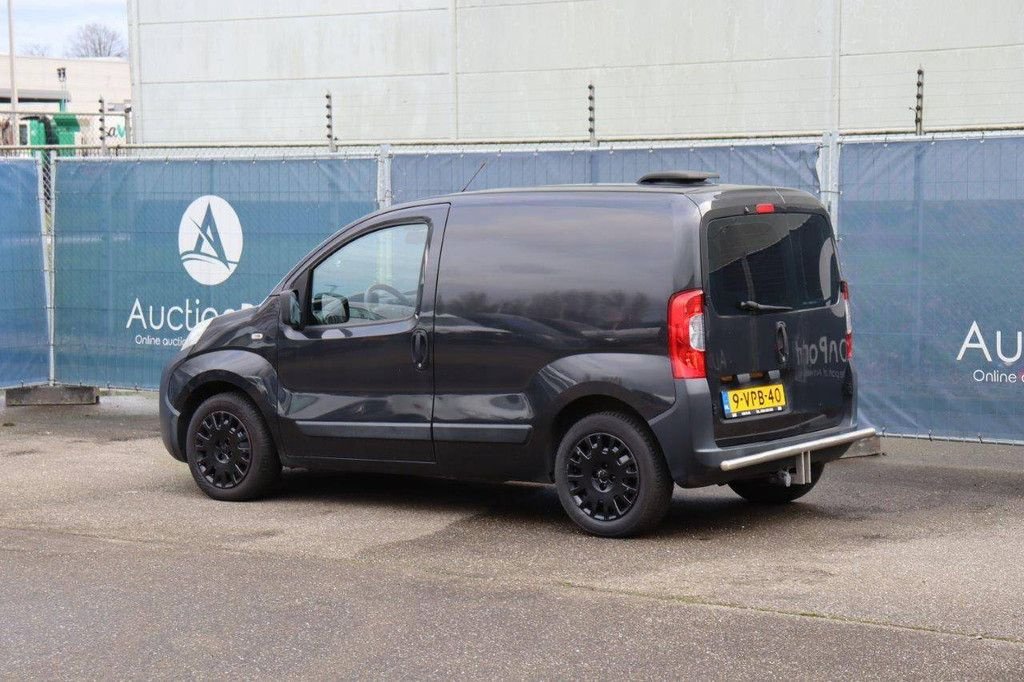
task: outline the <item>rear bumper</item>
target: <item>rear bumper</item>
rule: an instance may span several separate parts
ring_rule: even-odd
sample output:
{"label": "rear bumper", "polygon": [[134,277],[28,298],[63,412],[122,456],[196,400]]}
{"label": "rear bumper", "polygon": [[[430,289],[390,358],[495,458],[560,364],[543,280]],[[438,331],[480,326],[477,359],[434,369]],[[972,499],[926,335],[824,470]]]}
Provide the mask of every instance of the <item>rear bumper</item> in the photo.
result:
{"label": "rear bumper", "polygon": [[710,391],[704,379],[677,381],[676,392],[677,399],[672,408],[649,423],[664,453],[674,481],[682,487],[697,487],[764,475],[776,471],[785,460],[809,453],[812,462],[827,462],[840,458],[855,442],[875,435],[874,429],[861,427],[857,422],[855,397],[849,413],[836,426],[795,436],[726,447],[718,447],[714,439]]}
{"label": "rear bumper", "polygon": [[720,464],[721,470],[725,472],[739,470],[758,465],[785,459],[805,453],[812,453],[817,451],[833,449],[840,446],[848,446],[857,441],[874,436],[876,432],[874,428],[869,427],[799,442],[753,454],[724,460]]}

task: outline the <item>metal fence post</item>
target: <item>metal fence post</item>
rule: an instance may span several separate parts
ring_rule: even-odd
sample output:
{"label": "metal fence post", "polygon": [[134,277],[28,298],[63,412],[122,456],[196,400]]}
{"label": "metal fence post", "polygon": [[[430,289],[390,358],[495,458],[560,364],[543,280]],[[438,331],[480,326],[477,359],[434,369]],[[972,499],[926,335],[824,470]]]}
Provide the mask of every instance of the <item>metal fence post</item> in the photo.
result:
{"label": "metal fence post", "polygon": [[107,151],[106,128],[106,105],[104,97],[102,95],[99,99],[99,107],[100,143],[102,155],[106,155]]}
{"label": "metal fence post", "polygon": [[589,142],[592,147],[596,147],[598,144],[596,126],[596,93],[594,84],[592,82],[588,84],[588,128]]}
{"label": "metal fence post", "polygon": [[56,324],[56,309],[55,300],[56,296],[55,283],[55,255],[56,235],[55,231],[56,175],[57,153],[50,149],[47,153],[49,164],[47,205],[48,213],[48,223],[47,227],[48,235],[47,243],[49,258],[48,287],[49,329],[49,344],[50,384],[56,384],[55,346]]}
{"label": "metal fence post", "polygon": [[332,153],[337,151],[337,139],[334,132],[333,101],[332,93],[329,89],[325,94],[326,106],[326,132],[329,150]]}
{"label": "metal fence post", "polygon": [[53,151],[43,151],[37,156],[38,200],[40,218],[46,321],[47,325],[48,363],[48,382],[51,386],[55,384],[55,323],[54,316],[55,306],[53,265],[54,261],[54,237],[52,227],[52,212],[49,208],[52,197],[54,170],[53,166],[55,157]]}
{"label": "metal fence post", "polygon": [[391,145],[387,144],[383,144],[379,146],[377,157],[377,202],[379,208],[385,208],[391,206],[393,201],[392,182],[392,156]]}
{"label": "metal fence post", "polygon": [[821,199],[829,213],[838,237],[838,219],[840,190],[839,185],[839,162],[840,150],[839,135],[834,131],[830,131],[823,134],[819,150],[820,193]]}
{"label": "metal fence post", "polygon": [[924,70],[920,66],[917,71],[917,78],[915,102],[915,134],[920,135],[924,134],[923,126],[924,104]]}

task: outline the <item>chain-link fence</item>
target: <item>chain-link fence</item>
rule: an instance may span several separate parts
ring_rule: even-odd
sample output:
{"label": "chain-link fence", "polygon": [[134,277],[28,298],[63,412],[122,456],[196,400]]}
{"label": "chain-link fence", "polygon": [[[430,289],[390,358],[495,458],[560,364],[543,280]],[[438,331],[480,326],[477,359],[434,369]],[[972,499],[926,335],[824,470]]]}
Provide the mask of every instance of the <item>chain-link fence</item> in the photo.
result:
{"label": "chain-link fence", "polygon": [[[361,215],[396,202],[468,189],[581,182],[632,182],[649,170],[685,166],[718,167],[725,181],[796,186],[817,192],[815,140],[677,144],[625,144],[610,148],[560,144],[351,148],[332,152],[328,146],[292,145],[258,148],[241,146],[197,147],[120,146],[98,153],[93,147],[29,149],[39,176],[38,203],[48,315],[53,327],[47,334],[53,356],[48,376],[61,383],[138,388],[154,388],[161,367],[200,317],[259,302],[290,266],[320,240]],[[220,262],[229,268],[221,281],[210,275]]]}
{"label": "chain-link fence", "polygon": [[64,383],[154,388],[163,364],[174,353],[189,330],[205,317],[259,303],[288,269],[313,246],[343,225],[376,208],[376,159],[333,158],[329,159],[57,159],[55,178],[56,377]]}
{"label": "chain-link fence", "polygon": [[582,183],[632,183],[648,172],[676,168],[713,169],[721,174],[723,182],[795,187],[816,194],[820,189],[815,167],[819,140],[788,140],[738,144],[714,144],[675,146],[670,144],[620,145],[612,148],[576,147],[523,149],[516,147],[486,151],[472,150],[429,150],[421,152],[393,152],[390,164],[390,187],[395,201],[401,202],[460,191],[464,188],[475,189]]}
{"label": "chain-link fence", "polygon": [[840,224],[846,273],[851,281],[862,411],[887,433],[976,440],[1024,441],[1019,419],[1024,402],[1024,334],[1018,298],[1024,287],[1024,270],[1019,266],[1024,247],[1024,137],[977,136],[969,139],[845,142],[840,159]]}
{"label": "chain-link fence", "polygon": [[14,117],[10,114],[0,114],[0,155],[9,156],[32,155],[36,152],[50,148],[62,156],[90,156],[108,154],[125,147],[132,142],[131,120],[130,111],[86,112],[58,111],[29,111],[20,112],[17,119],[17,135],[14,126]]}
{"label": "chain-link fence", "polygon": [[[161,366],[198,318],[259,301],[295,261],[340,226],[378,207],[463,190],[569,183],[632,182],[648,171],[675,168],[718,170],[724,182],[796,187],[819,195],[834,213],[853,298],[863,416],[889,434],[1016,441],[1015,416],[1022,406],[1022,332],[1014,311],[1020,269],[1014,267],[1024,211],[1024,138],[1018,133],[869,137],[845,137],[639,142],[593,145],[574,143],[345,147],[303,144],[256,148],[239,145],[177,147],[116,145],[98,153],[94,147],[20,150],[34,159],[39,181],[35,209],[41,217],[34,228],[44,242],[41,281],[47,301],[32,303],[33,309],[53,308],[52,327],[42,337],[54,349],[48,372],[22,373],[5,353],[0,363],[7,385],[52,379],[64,383],[140,388],[155,387]],[[14,277],[13,260],[0,254],[4,280]]]}
{"label": "chain-link fence", "polygon": [[50,376],[48,296],[43,228],[40,220],[43,213],[39,201],[42,191],[40,164],[32,158],[0,159],[0,222],[0,272],[3,284],[3,294],[0,298],[0,387],[46,382]]}

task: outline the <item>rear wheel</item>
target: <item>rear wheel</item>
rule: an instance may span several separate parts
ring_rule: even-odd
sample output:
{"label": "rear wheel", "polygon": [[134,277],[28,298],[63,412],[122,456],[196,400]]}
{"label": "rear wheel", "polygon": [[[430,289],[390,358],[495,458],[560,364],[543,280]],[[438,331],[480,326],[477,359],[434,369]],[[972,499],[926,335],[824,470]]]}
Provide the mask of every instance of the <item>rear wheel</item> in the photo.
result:
{"label": "rear wheel", "polygon": [[806,484],[785,486],[774,482],[768,477],[754,479],[733,481],[728,484],[731,489],[745,499],[752,502],[763,504],[783,504],[794,501],[811,491],[822,475],[824,463],[814,463],[811,468],[811,482]]}
{"label": "rear wheel", "polygon": [[248,500],[264,495],[275,487],[280,478],[281,467],[273,441],[260,414],[248,400],[237,394],[223,393],[211,397],[202,403],[191,418],[187,432],[186,451],[189,467],[198,486],[213,499],[232,501]]}
{"label": "rear wheel", "polygon": [[572,520],[584,530],[597,535],[609,537],[624,537],[645,532],[662,520],[670,505],[673,483],[663,457],[644,425],[634,417],[615,412],[605,412],[584,417],[568,430],[558,448],[555,464],[555,482],[560,502]]}

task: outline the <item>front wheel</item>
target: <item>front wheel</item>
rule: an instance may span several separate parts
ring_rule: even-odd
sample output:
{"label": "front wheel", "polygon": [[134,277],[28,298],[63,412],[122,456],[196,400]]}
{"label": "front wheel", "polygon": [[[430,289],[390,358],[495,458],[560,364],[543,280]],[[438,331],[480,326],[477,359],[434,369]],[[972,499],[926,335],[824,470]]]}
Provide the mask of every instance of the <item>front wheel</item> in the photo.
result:
{"label": "front wheel", "polygon": [[768,477],[753,479],[732,481],[728,483],[729,487],[740,496],[749,501],[761,504],[783,504],[791,502],[807,494],[816,485],[822,474],[825,463],[814,463],[811,467],[811,482],[806,484],[785,486],[774,482]]}
{"label": "front wheel", "polygon": [[272,490],[280,479],[281,467],[274,443],[261,415],[247,399],[232,393],[223,393],[211,397],[202,403],[191,418],[187,432],[186,453],[190,470],[198,486],[210,497],[218,500],[239,501],[252,499],[263,495]]}
{"label": "front wheel", "polygon": [[593,534],[608,537],[624,537],[648,531],[663,519],[669,508],[673,489],[673,482],[663,457],[645,426],[636,418],[614,411],[585,416],[567,431],[558,448],[555,464],[555,482],[560,502],[571,519],[583,529]]}

